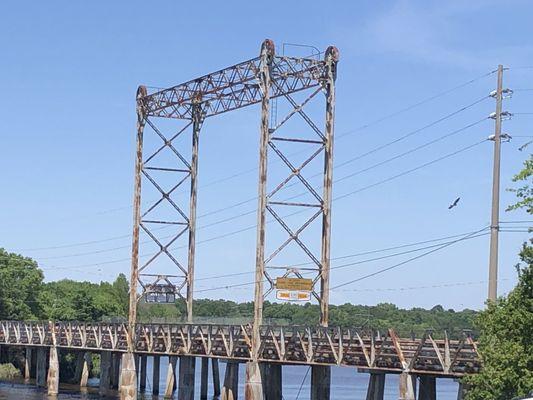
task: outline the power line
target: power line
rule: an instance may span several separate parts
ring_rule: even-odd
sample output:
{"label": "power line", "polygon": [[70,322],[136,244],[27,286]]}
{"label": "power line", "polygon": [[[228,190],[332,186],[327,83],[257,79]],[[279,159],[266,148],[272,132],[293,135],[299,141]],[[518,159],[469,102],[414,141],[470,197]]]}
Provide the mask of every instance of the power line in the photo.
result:
{"label": "power line", "polygon": [[[485,118],[458,129],[427,143],[371,166],[342,178],[337,179],[333,182],[338,182],[380,166],[428,146],[441,140],[459,133],[480,123],[487,119]],[[62,249],[101,243],[109,241],[117,240],[131,237],[131,234],[127,234],[104,239],[54,246],[20,249],[15,251],[36,251]],[[214,210],[208,212],[198,216],[198,219],[235,208],[250,202],[257,200],[257,196]],[[103,250],[73,254],[72,256],[79,256],[102,253],[130,247],[130,245],[125,245]],[[205,227],[212,226],[253,213],[255,209],[221,221],[206,225]],[[45,259],[66,258],[71,256],[57,256],[57,257],[42,258]],[[368,152],[351,160],[360,159],[371,152]],[[387,145],[386,144],[371,151],[374,152]],[[169,226],[155,228],[160,230],[169,228]],[[402,136],[404,138],[414,133],[414,131],[406,135]],[[303,195],[303,193],[291,197],[290,199]],[[391,143],[397,142],[400,139],[394,139]],[[172,237],[172,234],[162,238]],[[342,164],[347,164],[347,161]],[[390,179],[396,179],[394,177]]]}
{"label": "power line", "polygon": [[[456,243],[458,241],[451,241],[443,243],[431,245],[416,249],[409,250],[393,254],[360,261],[353,262],[331,267],[330,266],[330,270],[334,270],[344,268],[351,266],[362,264],[367,262],[376,261],[389,258],[396,256],[408,254],[428,249],[432,249],[443,245]],[[467,238],[462,240],[471,239],[487,235],[489,233],[484,233],[471,236]]]}
{"label": "power line", "polygon": [[374,187],[391,181],[404,176],[421,169],[463,152],[484,143],[488,139],[484,139],[480,141],[459,149],[451,153],[449,153],[443,156],[420,165],[416,167],[382,180],[353,191],[344,194],[336,197],[332,200],[340,200],[355,194],[369,189]]}
{"label": "power line", "polygon": [[434,144],[445,139],[453,136],[468,129],[481,123],[487,120],[487,117],[463,127],[418,146],[395,156],[375,164],[344,176],[335,180],[336,184],[337,183],[373,169],[410,154]]}
{"label": "power line", "polygon": [[[437,242],[440,242],[444,240],[453,239],[467,235],[472,232],[467,232],[443,237],[416,242],[400,245],[379,249],[367,251],[351,254],[331,258],[331,260],[338,260],[372,254],[390,251],[419,245]],[[295,267],[307,265],[314,264],[314,262],[304,262],[306,263],[291,264],[291,266]]]}
{"label": "power line", "polygon": [[[487,226],[482,229],[471,233],[465,236],[463,234],[462,238],[436,245],[425,247],[417,250],[413,250],[396,254],[397,255],[402,255],[410,252],[419,251],[429,248],[433,248],[434,249],[391,267],[378,271],[377,273],[369,274],[370,277],[374,275],[404,264],[408,262],[442,249],[456,243],[476,237],[484,236],[487,234],[484,234],[477,236],[480,232],[487,229]],[[216,287],[196,290],[195,293],[234,288],[253,285],[257,282],[253,281],[254,282],[249,282],[227,285]],[[396,255],[389,255],[383,257],[370,259],[342,265],[331,267],[330,270],[342,268],[367,262],[372,262],[384,258],[389,258]],[[332,288],[330,290],[346,285],[342,284]],[[352,283],[349,282],[345,284]]]}
{"label": "power line", "polygon": [[[420,286],[403,287],[389,288],[379,288],[357,289],[343,289],[337,291],[339,292],[369,292],[392,291],[404,291],[424,289],[444,288],[462,286],[468,286],[472,285],[485,284],[489,281],[465,281],[467,282],[462,282],[444,283],[428,285]],[[498,281],[505,281],[510,280],[509,278],[499,278]]]}
{"label": "power line", "polygon": [[[378,257],[362,260],[359,261],[330,267],[330,270],[334,270],[348,267],[389,258],[412,253],[440,246],[445,243],[440,243],[433,245],[419,248]],[[356,256],[364,255],[388,251],[391,249],[397,249],[412,246],[418,244],[444,240],[441,238],[440,239],[436,239],[419,242],[418,243],[402,245],[383,249],[375,250],[336,257],[333,257],[329,260],[336,260],[348,258],[352,258]],[[198,280],[206,280],[254,274],[256,271],[248,271],[244,272],[220,275],[206,277],[195,279]],[[296,266],[312,264],[313,263],[302,263],[300,264],[291,264],[291,268]],[[459,236],[463,237],[465,234],[456,235],[445,237],[444,239],[450,238],[454,238]],[[488,235],[485,233],[468,238],[471,239]],[[304,274],[311,273],[309,272],[304,272]]]}
{"label": "power line", "polygon": [[387,115],[362,126],[351,131],[346,132],[337,136],[337,140],[338,139],[348,134],[361,130],[398,115],[405,112],[409,111],[415,108],[425,104],[431,101],[444,96],[456,90],[460,89],[478,81],[495,73],[497,71],[492,71],[482,75],[451,88],[436,94],[420,101],[410,106]]}
{"label": "power line", "polygon": [[332,287],[331,290],[334,290],[360,281],[383,273],[399,267],[409,263],[441,250],[452,245],[467,239],[471,236],[473,236],[488,228],[484,226],[484,228],[478,231],[472,233],[464,237],[444,244],[434,249],[432,249],[419,255],[410,258],[401,262],[360,277],[343,283]]}
{"label": "power line", "polygon": [[476,105],[491,97],[489,96],[485,96],[459,109],[425,125],[422,127],[414,130],[405,134],[398,138],[379,146],[360,155],[336,165],[334,167],[338,168],[355,161],[377,152],[381,150],[406,139],[440,123]]}
{"label": "power line", "polygon": [[[491,71],[446,90],[438,93],[411,105],[407,107],[386,115],[368,123],[351,130],[336,135],[336,139],[338,140],[346,136],[365,129],[372,126],[418,107],[478,81],[493,74],[496,71]],[[242,176],[252,172],[257,171],[257,166],[244,171],[238,172],[226,177],[215,180],[206,184],[200,185],[200,188],[204,188]],[[486,98],[485,97],[477,101],[460,109],[448,116],[446,116],[428,126],[421,128],[416,131],[420,131],[436,124],[473,106]],[[103,215],[127,209],[131,209],[132,205],[119,207],[97,212],[92,215]],[[57,248],[58,246],[39,248],[29,249],[21,249],[18,251],[24,251],[45,250]],[[115,240],[130,236],[130,235],[113,237],[108,240]],[[256,199],[251,199],[230,207],[233,208]],[[70,247],[75,247],[77,244],[61,246],[61,248]],[[81,243],[78,245],[88,245],[95,241]],[[216,212],[209,212],[205,216],[212,214]],[[152,201],[146,201],[142,203],[147,203]],[[362,155],[362,157],[367,155]],[[202,216],[197,217],[201,218]]]}
{"label": "power line", "polygon": [[[449,153],[443,156],[420,165],[416,167],[382,180],[336,197],[332,200],[335,201],[340,200],[358,193],[383,184],[404,176],[438,162],[470,149],[486,141],[486,138],[481,141],[459,149],[451,153]],[[197,242],[199,244],[216,240],[256,228],[256,225],[250,225],[250,226],[231,232],[223,234]],[[129,260],[131,258],[122,259],[111,261],[107,261],[99,264],[110,264]],[[284,217],[287,217],[301,213],[303,211],[297,211]],[[89,264],[87,265],[83,265],[80,267],[92,266],[96,264]],[[66,269],[63,267],[57,267],[53,269]],[[301,194],[298,195],[293,197],[301,196]],[[147,256],[149,255],[143,255],[140,257]],[[74,266],[77,268],[81,266]]]}

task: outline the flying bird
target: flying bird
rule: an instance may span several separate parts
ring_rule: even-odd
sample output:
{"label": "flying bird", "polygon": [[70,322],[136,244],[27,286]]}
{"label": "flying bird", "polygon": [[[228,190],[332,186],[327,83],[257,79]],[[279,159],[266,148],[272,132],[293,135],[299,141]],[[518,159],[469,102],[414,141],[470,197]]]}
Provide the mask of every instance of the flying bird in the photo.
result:
{"label": "flying bird", "polygon": [[455,199],[453,203],[448,206],[448,208],[449,210],[455,207],[456,207],[460,200],[460,197],[456,198],[458,199]]}

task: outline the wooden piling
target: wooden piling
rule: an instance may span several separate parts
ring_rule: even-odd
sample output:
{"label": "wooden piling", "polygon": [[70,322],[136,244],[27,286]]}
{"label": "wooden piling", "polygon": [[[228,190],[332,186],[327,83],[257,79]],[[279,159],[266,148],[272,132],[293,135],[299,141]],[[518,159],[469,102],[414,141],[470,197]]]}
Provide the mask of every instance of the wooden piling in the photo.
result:
{"label": "wooden piling", "polygon": [[109,351],[102,351],[100,354],[100,371],[99,392],[100,396],[107,396],[110,391],[111,378],[112,360],[112,353]]}
{"label": "wooden piling", "polygon": [[464,399],[466,392],[467,389],[465,384],[463,384],[460,380],[459,382],[458,391],[457,400],[464,400]]}
{"label": "wooden piling", "polygon": [[282,400],[282,365],[275,363],[262,363],[261,368],[263,391],[263,396],[264,400]]}
{"label": "wooden piling", "polygon": [[176,383],[176,377],[175,373],[177,361],[177,357],[175,356],[169,356],[169,363],[167,373],[166,385],[164,397],[167,398],[172,398]]}
{"label": "wooden piling", "polygon": [[330,400],[331,375],[331,368],[328,366],[319,366],[315,365],[311,367],[311,400]]}
{"label": "wooden piling", "polygon": [[179,373],[178,396],[178,400],[194,400],[195,384],[195,370],[196,358],[188,356],[181,356],[179,362]]}
{"label": "wooden piling", "polygon": [[30,347],[26,347],[25,355],[24,372],[24,377],[25,381],[26,381],[30,380],[31,376],[32,358],[32,348]]}
{"label": "wooden piling", "polygon": [[36,368],[36,383],[38,387],[46,387],[47,369],[47,353],[48,349],[44,347],[37,347]]}
{"label": "wooden piling", "polygon": [[422,374],[419,378],[418,400],[436,400],[436,378],[429,376],[423,376]]}
{"label": "wooden piling", "polygon": [[153,365],[152,378],[152,392],[154,395],[158,395],[159,393],[160,379],[160,356],[157,355],[153,357],[153,362],[152,367]]}
{"label": "wooden piling", "polygon": [[216,357],[211,359],[212,368],[213,388],[214,392],[214,396],[218,397],[219,396],[221,395],[220,382],[219,365],[219,361]]}
{"label": "wooden piling", "polygon": [[140,386],[140,391],[145,391],[146,387],[147,375],[147,370],[146,372],[147,366],[147,356],[145,355],[141,355],[140,358],[140,383],[139,388]]}
{"label": "wooden piling", "polygon": [[238,382],[239,374],[238,376],[239,368],[239,363],[231,361],[227,361],[224,382],[221,395],[221,400],[237,400],[238,396]]}
{"label": "wooden piling", "polygon": [[119,380],[121,371],[120,367],[120,363],[122,355],[121,353],[112,353],[111,364],[111,373],[110,377],[111,387],[113,389],[118,389],[119,385]]}
{"label": "wooden piling", "polygon": [[383,373],[371,373],[370,375],[368,388],[367,393],[366,400],[384,400],[384,391],[385,379],[386,375]]}
{"label": "wooden piling", "polygon": [[201,362],[201,379],[200,396],[200,400],[207,400],[208,392],[208,376],[209,370],[208,372],[209,364],[209,358],[205,357],[202,357]]}

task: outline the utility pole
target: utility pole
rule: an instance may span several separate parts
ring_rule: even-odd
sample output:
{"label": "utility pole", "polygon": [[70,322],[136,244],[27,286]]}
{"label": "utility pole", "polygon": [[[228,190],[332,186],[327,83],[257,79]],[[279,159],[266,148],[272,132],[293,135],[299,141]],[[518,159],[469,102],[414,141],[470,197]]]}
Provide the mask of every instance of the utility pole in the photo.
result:
{"label": "utility pole", "polygon": [[494,116],[495,123],[494,144],[493,180],[492,193],[492,207],[490,231],[490,247],[489,270],[489,277],[488,300],[493,301],[497,300],[498,258],[499,222],[500,173],[501,141],[502,113],[503,89],[503,65],[499,65],[497,71],[497,87],[496,91],[493,95],[496,100],[496,110]]}

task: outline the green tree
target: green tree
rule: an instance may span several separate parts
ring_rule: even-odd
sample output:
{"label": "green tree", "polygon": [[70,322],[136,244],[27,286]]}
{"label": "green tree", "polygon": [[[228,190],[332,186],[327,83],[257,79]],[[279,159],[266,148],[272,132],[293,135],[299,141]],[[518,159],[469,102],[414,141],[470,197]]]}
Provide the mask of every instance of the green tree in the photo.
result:
{"label": "green tree", "polygon": [[514,204],[509,206],[507,210],[525,209],[528,214],[533,214],[533,187],[531,183],[533,180],[533,152],[524,163],[524,168],[512,178],[513,182],[520,182],[521,186],[517,188],[511,188],[507,190],[515,193],[517,197],[517,202]]}
{"label": "green tree", "polygon": [[[465,383],[470,387],[467,396],[467,400],[507,400],[517,396],[526,396],[533,388],[533,239],[528,243],[524,243],[520,255],[521,263],[517,265],[518,277],[518,285],[505,297],[501,297],[495,302],[489,302],[487,309],[478,316],[476,323],[481,333],[479,341],[479,348],[483,361],[483,368],[481,373],[465,378]],[[508,210],[524,209],[528,214],[533,215],[533,189],[530,184],[533,176],[533,155],[524,164],[524,169],[513,178],[513,182],[521,182],[521,187],[510,190],[516,193],[517,202],[509,207]]]}
{"label": "green tree", "polygon": [[43,280],[43,274],[34,260],[17,254],[7,252],[0,248],[0,319],[16,319],[20,320],[29,319],[35,319],[39,317],[41,313],[40,304],[36,301],[41,289]]}

